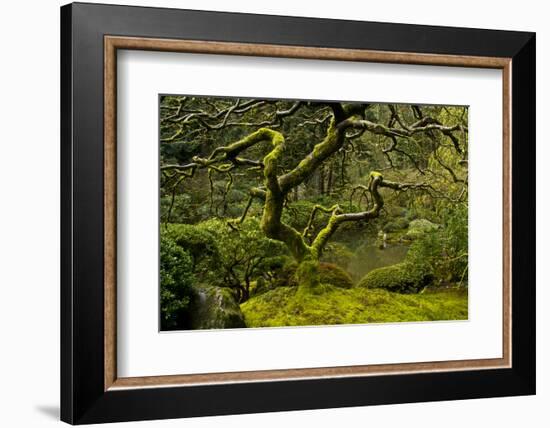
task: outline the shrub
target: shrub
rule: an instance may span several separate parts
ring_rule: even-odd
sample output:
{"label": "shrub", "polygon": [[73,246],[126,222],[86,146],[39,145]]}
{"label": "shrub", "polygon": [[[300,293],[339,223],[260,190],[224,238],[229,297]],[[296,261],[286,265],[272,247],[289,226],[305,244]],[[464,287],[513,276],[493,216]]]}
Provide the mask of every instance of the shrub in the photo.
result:
{"label": "shrub", "polygon": [[161,330],[168,330],[185,328],[187,321],[187,311],[192,294],[192,286],[194,281],[192,260],[189,254],[179,246],[171,239],[161,235],[160,246],[160,255],[161,315]]}
{"label": "shrub", "polygon": [[444,238],[442,233],[432,231],[425,233],[411,244],[406,255],[406,261],[416,265],[421,264],[429,265],[433,270],[437,270],[443,259],[443,252]]}
{"label": "shrub", "polygon": [[416,264],[420,263],[429,265],[433,271],[435,275],[443,281],[459,283],[463,284],[467,283],[468,253],[468,240],[467,207],[458,204],[455,208],[446,214],[447,220],[445,227],[423,233],[421,236],[412,243],[407,254],[407,260]]}
{"label": "shrub", "polygon": [[192,259],[193,270],[198,277],[205,280],[216,270],[220,260],[220,254],[215,235],[209,231],[202,228],[198,225],[184,224],[169,224],[167,227],[161,226],[161,236],[171,240],[189,254]]}
{"label": "shrub", "polygon": [[161,226],[161,234],[170,238],[178,245],[189,252],[193,258],[200,258],[205,256],[214,257],[218,256],[218,250],[215,237],[212,233],[197,225],[185,224],[169,224],[166,228]]}
{"label": "shrub", "polygon": [[395,219],[391,221],[390,221],[384,225],[383,230],[385,232],[394,232],[405,229],[409,226],[409,223],[406,218],[400,217],[399,217]]}
{"label": "shrub", "polygon": [[462,204],[454,207],[450,214],[445,228],[446,242],[446,250],[448,257],[447,270],[450,274],[451,280],[463,283],[468,282],[468,211],[467,206]]}
{"label": "shrub", "polygon": [[409,229],[405,237],[412,239],[417,239],[421,237],[425,234],[439,229],[440,226],[434,223],[433,223],[426,219],[419,219],[415,220],[412,220],[409,225]]}
{"label": "shrub", "polygon": [[252,216],[240,224],[232,223],[230,227],[227,220],[213,219],[200,223],[197,227],[213,236],[218,250],[219,258],[216,268],[218,276],[210,282],[217,285],[239,289],[241,302],[247,299],[251,290],[251,283],[261,276],[272,271],[280,268],[284,262],[283,259],[288,251],[285,245],[281,242],[267,238],[260,227],[260,221]]}

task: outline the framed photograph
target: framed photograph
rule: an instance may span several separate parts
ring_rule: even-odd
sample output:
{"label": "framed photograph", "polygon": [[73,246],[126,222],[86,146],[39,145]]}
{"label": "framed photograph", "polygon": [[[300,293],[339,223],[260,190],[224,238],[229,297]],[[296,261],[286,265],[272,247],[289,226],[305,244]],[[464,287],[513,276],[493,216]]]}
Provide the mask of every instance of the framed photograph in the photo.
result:
{"label": "framed photograph", "polygon": [[76,424],[535,394],[535,37],[533,33],[75,3],[61,7],[61,223],[61,420]]}

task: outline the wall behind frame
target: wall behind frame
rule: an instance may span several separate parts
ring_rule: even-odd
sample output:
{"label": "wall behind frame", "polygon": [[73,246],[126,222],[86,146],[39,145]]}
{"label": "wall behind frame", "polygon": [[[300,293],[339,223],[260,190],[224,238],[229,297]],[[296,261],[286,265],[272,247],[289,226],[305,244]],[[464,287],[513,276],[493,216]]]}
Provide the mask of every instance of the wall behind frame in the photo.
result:
{"label": "wall behind frame", "polygon": [[[1,8],[0,29],[3,42],[3,65],[0,82],[0,142],[0,174],[2,209],[0,213],[0,285],[0,321],[4,351],[0,358],[1,394],[4,404],[1,418],[4,425],[11,427],[59,427],[59,140],[59,6],[66,2],[55,0],[30,0],[26,2],[5,2]],[[545,243],[550,239],[550,225],[540,220],[550,217],[550,204],[542,186],[550,186],[550,168],[545,168],[544,160],[550,158],[550,147],[542,143],[550,138],[549,132],[540,125],[537,133],[538,147],[538,274],[538,396],[326,410],[135,423],[126,423],[124,427],[152,426],[165,427],[275,427],[286,426],[345,427],[390,426],[464,428],[485,423],[502,428],[522,426],[543,426],[548,417],[545,406],[550,400],[550,368],[542,363],[550,358],[550,315],[541,304],[550,300],[550,292],[542,285],[550,283],[550,251]],[[363,20],[537,31],[537,76],[549,75],[550,30],[547,25],[544,3],[533,0],[514,2],[464,0],[454,3],[452,8],[443,8],[440,1],[393,1],[390,8],[386,2],[357,2],[344,6],[337,2],[299,2],[288,0],[261,3],[242,0],[177,0],[115,1],[103,0],[102,3],[122,3],[126,4]],[[543,125],[550,112],[547,101],[550,94],[548,79],[538,79],[538,122]]]}

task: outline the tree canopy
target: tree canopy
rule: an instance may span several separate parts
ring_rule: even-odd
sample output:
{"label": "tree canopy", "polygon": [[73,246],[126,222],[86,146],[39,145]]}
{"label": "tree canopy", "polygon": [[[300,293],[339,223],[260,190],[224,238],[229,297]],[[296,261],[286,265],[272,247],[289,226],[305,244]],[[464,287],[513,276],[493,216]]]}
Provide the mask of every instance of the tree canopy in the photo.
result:
{"label": "tree canopy", "polygon": [[[297,261],[319,258],[332,235],[346,222],[366,222],[379,216],[387,198],[384,191],[421,193],[434,201],[444,200],[452,204],[465,202],[467,198],[467,107],[291,101],[166,96],[161,99],[161,165],[163,194],[171,194],[171,202],[164,214],[166,222],[170,223],[175,197],[193,178],[203,182],[205,173],[208,180],[209,214],[225,217],[235,199],[231,192],[235,188],[241,198],[247,193],[247,200],[237,221],[231,222],[235,227],[245,219],[251,206],[256,202],[262,207],[261,228],[267,237],[283,242]],[[316,204],[312,207],[308,223],[302,231],[284,221],[284,211],[304,194],[313,190],[316,195],[329,195],[336,203],[328,205]],[[320,213],[329,214],[324,227],[312,231],[312,222]]]}

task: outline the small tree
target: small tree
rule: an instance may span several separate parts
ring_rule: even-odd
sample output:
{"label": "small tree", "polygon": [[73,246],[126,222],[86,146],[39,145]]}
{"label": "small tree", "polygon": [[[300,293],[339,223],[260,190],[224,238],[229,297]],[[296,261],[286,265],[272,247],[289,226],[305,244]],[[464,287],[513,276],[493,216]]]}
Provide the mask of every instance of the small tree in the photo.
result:
{"label": "small tree", "polygon": [[280,242],[267,238],[262,231],[258,220],[254,218],[249,218],[241,223],[214,219],[201,223],[198,227],[214,235],[218,245],[219,261],[218,269],[221,273],[222,277],[217,280],[220,285],[230,287],[236,290],[239,302],[245,302],[250,296],[252,282],[271,270],[281,265],[287,253],[285,246]]}

